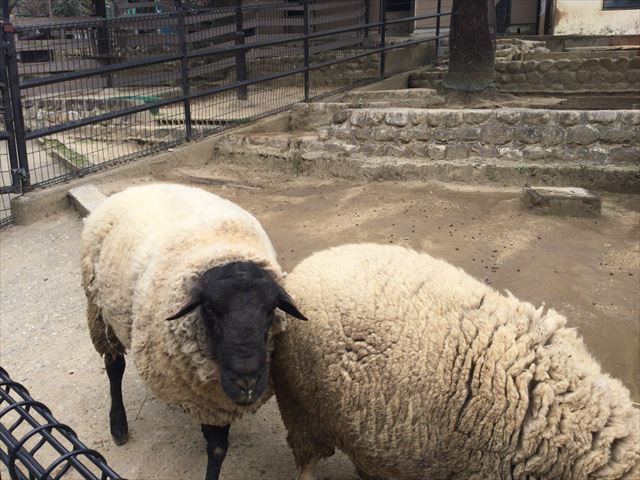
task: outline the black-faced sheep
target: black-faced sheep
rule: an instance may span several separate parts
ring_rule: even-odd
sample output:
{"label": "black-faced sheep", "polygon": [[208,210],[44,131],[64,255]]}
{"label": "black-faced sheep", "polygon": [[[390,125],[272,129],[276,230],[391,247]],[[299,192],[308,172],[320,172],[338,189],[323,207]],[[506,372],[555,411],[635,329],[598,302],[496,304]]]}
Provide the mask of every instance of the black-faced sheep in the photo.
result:
{"label": "black-faced sheep", "polygon": [[341,448],[349,456],[363,476],[396,480],[571,479],[640,479],[640,417],[622,383],[601,372],[574,329],[565,327],[566,319],[553,310],[543,311],[510,295],[505,296],[444,261],[400,247],[366,244],[339,247],[315,254],[300,263],[285,279],[285,286],[309,318],[277,337],[272,365],[276,395],[291,446],[304,480],[312,479],[315,462]]}
{"label": "black-faced sheep", "polygon": [[87,218],[81,241],[81,263],[83,283],[88,300],[88,324],[95,348],[104,357],[111,390],[110,428],[114,440],[120,445],[128,439],[128,426],[122,398],[121,383],[125,367],[125,351],[131,353],[140,376],[159,399],[178,406],[200,422],[207,442],[207,480],[217,479],[227,448],[229,424],[242,413],[254,411],[272,395],[269,367],[272,335],[279,333],[283,326],[274,316],[274,309],[279,308],[296,317],[305,319],[279,284],[282,275],[270,240],[257,220],[237,205],[200,189],[168,184],[155,184],[128,189],[109,198]]}

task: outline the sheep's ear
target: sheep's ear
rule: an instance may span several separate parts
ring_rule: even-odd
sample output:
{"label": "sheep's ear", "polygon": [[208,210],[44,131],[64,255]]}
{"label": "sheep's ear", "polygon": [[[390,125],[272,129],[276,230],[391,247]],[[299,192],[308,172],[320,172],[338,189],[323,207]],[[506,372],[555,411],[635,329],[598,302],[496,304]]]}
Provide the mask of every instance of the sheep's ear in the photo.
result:
{"label": "sheep's ear", "polygon": [[171,321],[182,317],[193,311],[195,309],[200,306],[202,302],[200,298],[190,298],[179,308],[178,312],[171,316],[166,319],[167,321]]}
{"label": "sheep's ear", "polygon": [[287,292],[280,288],[280,291],[276,303],[277,308],[290,315],[301,320],[307,321],[308,319],[300,312]]}

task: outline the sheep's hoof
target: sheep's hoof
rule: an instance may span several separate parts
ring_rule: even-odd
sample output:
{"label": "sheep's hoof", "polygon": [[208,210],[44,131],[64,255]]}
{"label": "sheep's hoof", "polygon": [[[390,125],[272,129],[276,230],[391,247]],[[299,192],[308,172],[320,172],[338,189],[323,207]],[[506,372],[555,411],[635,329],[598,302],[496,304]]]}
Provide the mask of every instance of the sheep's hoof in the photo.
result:
{"label": "sheep's hoof", "polygon": [[120,426],[113,426],[111,429],[111,434],[114,441],[116,445],[121,445],[125,444],[128,440],[128,429],[125,425],[124,428]]}

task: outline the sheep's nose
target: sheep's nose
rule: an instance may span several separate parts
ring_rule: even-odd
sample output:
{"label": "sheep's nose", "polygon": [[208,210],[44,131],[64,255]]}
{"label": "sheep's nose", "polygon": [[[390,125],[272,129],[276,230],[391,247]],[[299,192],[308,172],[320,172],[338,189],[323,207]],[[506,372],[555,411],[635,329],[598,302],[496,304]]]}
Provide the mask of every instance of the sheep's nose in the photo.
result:
{"label": "sheep's nose", "polygon": [[235,379],[234,382],[235,386],[242,391],[246,392],[254,389],[260,379],[259,375],[255,377],[240,377]]}

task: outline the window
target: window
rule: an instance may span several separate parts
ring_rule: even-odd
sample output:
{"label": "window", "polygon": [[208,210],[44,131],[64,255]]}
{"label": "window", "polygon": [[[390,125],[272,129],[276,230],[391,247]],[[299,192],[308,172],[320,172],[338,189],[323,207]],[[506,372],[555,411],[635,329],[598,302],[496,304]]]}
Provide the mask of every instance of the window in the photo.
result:
{"label": "window", "polygon": [[640,0],[603,0],[603,9],[627,9],[640,8]]}

